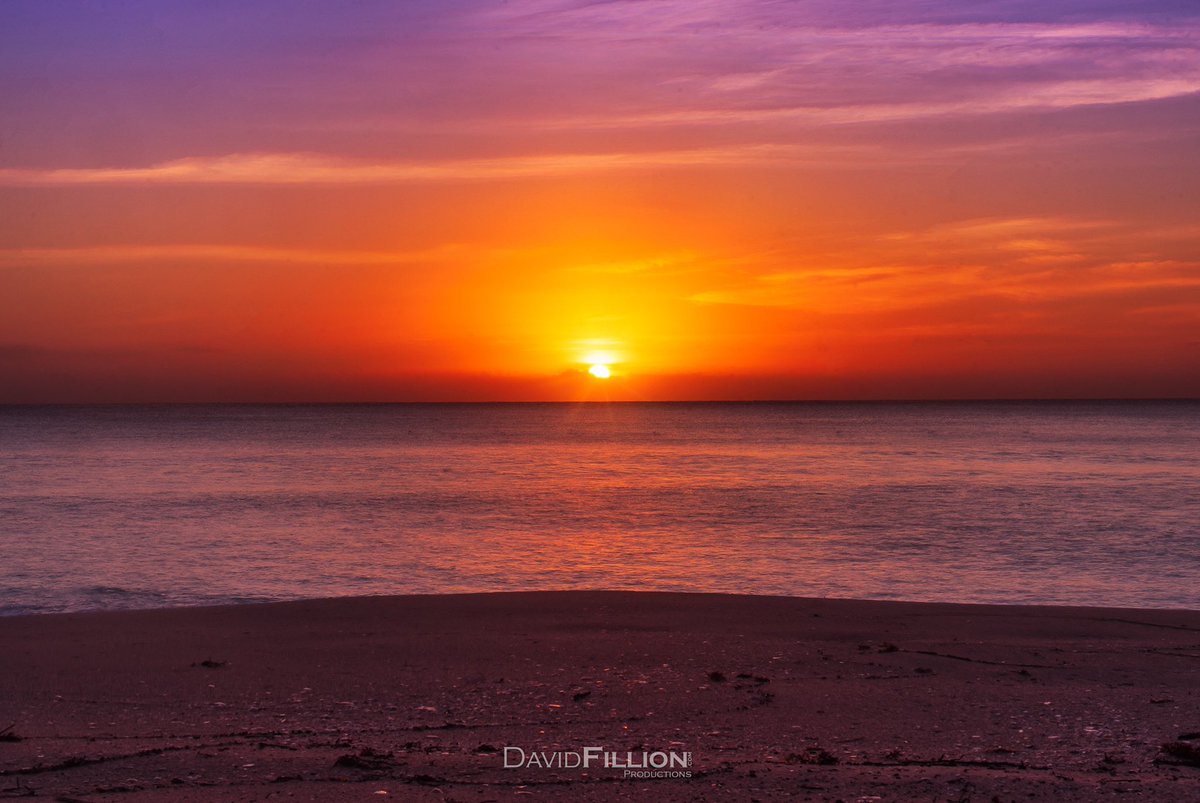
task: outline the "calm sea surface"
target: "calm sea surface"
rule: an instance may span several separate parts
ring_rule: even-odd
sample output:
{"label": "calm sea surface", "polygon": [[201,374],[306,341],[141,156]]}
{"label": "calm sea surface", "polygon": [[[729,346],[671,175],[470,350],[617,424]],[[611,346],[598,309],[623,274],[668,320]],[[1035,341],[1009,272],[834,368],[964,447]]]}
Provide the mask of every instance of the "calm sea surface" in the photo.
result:
{"label": "calm sea surface", "polygon": [[672,589],[859,598],[1200,608],[1200,405],[1189,403],[972,403],[964,404],[603,404],[308,406],[216,406],[0,408],[0,613],[162,606],[345,595],[572,588]]}

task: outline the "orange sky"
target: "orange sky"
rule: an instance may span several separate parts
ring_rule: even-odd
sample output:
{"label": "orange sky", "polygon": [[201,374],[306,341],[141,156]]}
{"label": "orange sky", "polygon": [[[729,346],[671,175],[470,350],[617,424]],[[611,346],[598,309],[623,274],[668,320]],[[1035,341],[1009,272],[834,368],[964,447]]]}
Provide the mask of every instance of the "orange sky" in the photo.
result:
{"label": "orange sky", "polygon": [[[1006,5],[1002,12],[923,3],[866,4],[851,13],[835,4],[642,2],[361,3],[352,14],[290,13],[272,3],[204,10],[186,3],[131,3],[114,12],[17,0],[0,9],[0,144],[0,402],[1105,397],[1200,396],[1200,56],[1196,10],[1164,1],[1094,12],[1088,3]],[[585,373],[598,352],[615,365],[609,381]]]}

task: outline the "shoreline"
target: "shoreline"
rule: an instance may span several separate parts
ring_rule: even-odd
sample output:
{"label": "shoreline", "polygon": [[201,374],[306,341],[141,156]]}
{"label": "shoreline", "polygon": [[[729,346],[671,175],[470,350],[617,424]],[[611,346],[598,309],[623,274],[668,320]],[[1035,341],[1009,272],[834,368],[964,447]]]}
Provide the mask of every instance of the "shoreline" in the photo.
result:
{"label": "shoreline", "polygon": [[236,601],[211,601],[144,607],[129,607],[89,608],[70,610],[39,610],[0,612],[0,621],[30,617],[76,616],[104,614],[124,614],[171,611],[204,611],[252,607],[350,601],[445,599],[475,600],[481,604],[490,598],[529,595],[568,595],[583,594],[616,595],[629,594],[685,597],[877,604],[905,606],[944,606],[962,608],[1001,609],[1043,611],[1154,613],[1200,614],[1200,607],[1140,607],[1124,605],[1107,605],[1011,602],[972,602],[906,599],[882,599],[866,597],[816,597],[770,594],[651,589],[641,590],[619,588],[551,589],[372,594],[274,599],[259,599],[243,598]]}
{"label": "shoreline", "polygon": [[[1200,767],[1188,759],[1190,746],[1200,747],[1200,610],[904,602],[676,592],[533,591],[340,598],[176,608],[13,615],[0,618],[0,731],[0,796],[24,793],[92,800],[258,800],[270,795],[306,799],[361,799],[382,792],[408,800],[574,799],[794,799],[971,797],[1032,800],[1183,799],[1200,787]],[[691,778],[626,778],[614,767],[504,766],[507,746],[550,757],[599,746],[621,755],[689,753]]]}

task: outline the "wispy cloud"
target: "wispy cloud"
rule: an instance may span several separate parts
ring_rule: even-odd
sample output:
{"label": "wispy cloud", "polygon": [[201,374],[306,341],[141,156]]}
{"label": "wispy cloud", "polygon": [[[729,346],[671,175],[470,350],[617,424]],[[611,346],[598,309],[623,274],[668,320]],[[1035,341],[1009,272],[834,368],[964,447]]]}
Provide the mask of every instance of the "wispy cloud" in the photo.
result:
{"label": "wispy cloud", "polygon": [[[968,320],[979,314],[971,300],[988,299],[1010,315],[1013,304],[1024,305],[1040,314],[1052,314],[1053,305],[1074,299],[1112,297],[1126,313],[1136,312],[1146,303],[1163,303],[1158,296],[1143,300],[1145,293],[1171,292],[1200,305],[1200,260],[1186,238],[1190,230],[1173,227],[1135,230],[1132,226],[1114,221],[1064,218],[993,218],[953,222],[914,231],[892,233],[873,242],[844,243],[840,249],[823,254],[775,254],[761,261],[758,271],[739,271],[722,288],[703,291],[690,297],[696,303],[772,307],[826,314],[860,314],[944,306]],[[1129,253],[1150,254],[1147,258],[1129,260]]]}
{"label": "wispy cloud", "polygon": [[479,13],[477,33],[541,58],[560,47],[566,48],[558,81],[596,83],[598,60],[619,52],[621,60],[609,68],[615,77],[645,76],[605,92],[606,110],[600,114],[568,109],[537,115],[539,125],[606,127],[782,122],[812,125],[860,123],[1142,102],[1200,93],[1200,49],[1194,25],[1096,17],[1081,9],[1069,22],[990,19],[981,9],[978,21],[931,19],[896,25],[894,15],[922,16],[926,8],[898,2],[895,15],[868,8],[826,8],[774,2],[693,2],[689,0],[647,0],[643,2],[513,4]]}
{"label": "wispy cloud", "polygon": [[462,247],[452,246],[405,252],[291,249],[249,246],[194,244],[171,244],[167,245],[118,245],[56,248],[28,248],[0,249],[0,267],[33,266],[47,264],[72,264],[77,265],[145,262],[199,262],[232,263],[249,262],[336,265],[381,265],[435,262],[458,258],[464,253]]}
{"label": "wispy cloud", "polygon": [[372,184],[490,180],[582,174],[621,170],[732,164],[766,164],[816,158],[814,151],[827,152],[831,150],[769,145],[752,145],[726,148],[705,148],[647,152],[592,153],[515,156],[481,159],[416,162],[361,162],[314,154],[235,154],[212,157],[192,157],[141,167],[28,169],[10,168],[0,170],[0,186],[38,186],[106,184]]}
{"label": "wispy cloud", "polygon": [[1035,87],[1012,88],[964,100],[929,100],[915,99],[901,103],[870,103],[799,106],[789,105],[767,108],[696,108],[622,115],[602,115],[544,119],[539,124],[559,128],[610,128],[787,122],[813,125],[891,122],[953,116],[975,115],[1034,110],[1049,110],[1158,100],[1200,93],[1200,75],[1199,71],[1196,77],[1130,80],[1068,80]]}

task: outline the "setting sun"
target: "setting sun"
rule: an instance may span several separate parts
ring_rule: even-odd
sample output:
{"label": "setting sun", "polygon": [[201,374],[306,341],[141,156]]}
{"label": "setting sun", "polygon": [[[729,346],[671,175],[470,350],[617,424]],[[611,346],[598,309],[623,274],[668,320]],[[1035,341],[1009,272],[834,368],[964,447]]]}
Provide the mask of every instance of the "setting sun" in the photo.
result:
{"label": "setting sun", "polygon": [[594,377],[601,379],[607,379],[611,377],[611,371],[608,365],[600,364],[595,364],[590,366],[588,372]]}

